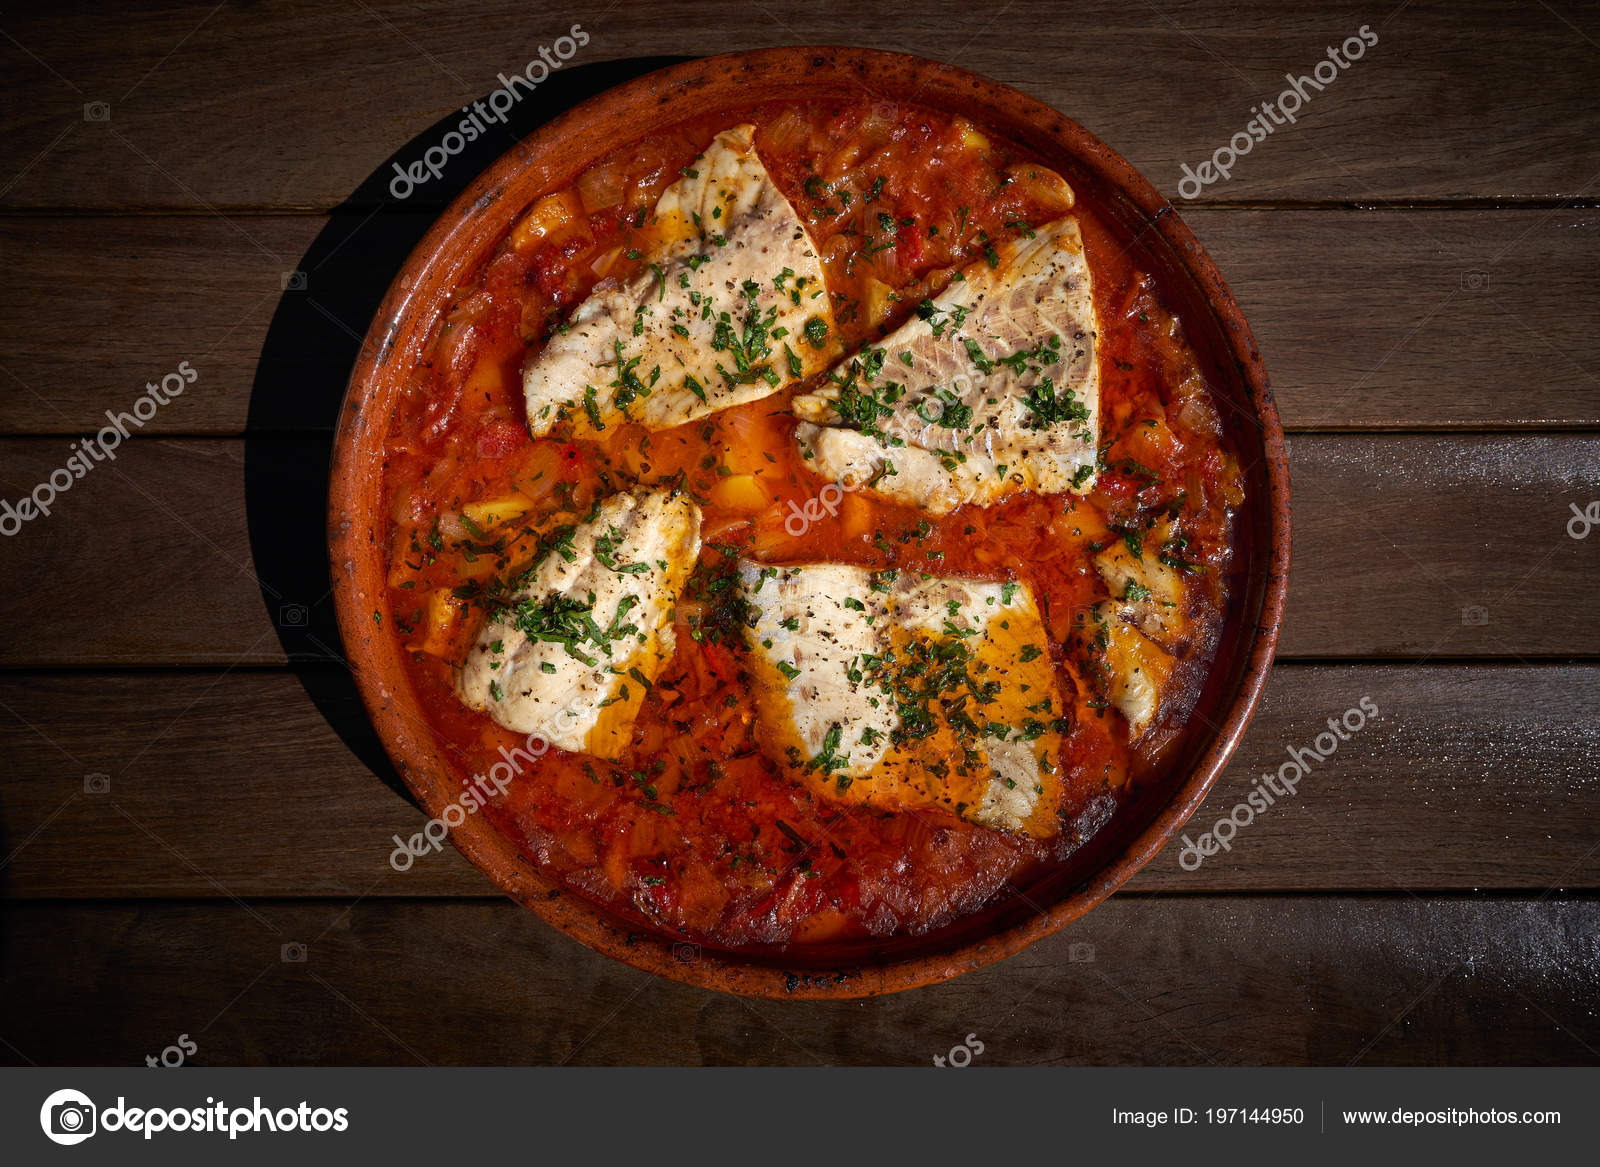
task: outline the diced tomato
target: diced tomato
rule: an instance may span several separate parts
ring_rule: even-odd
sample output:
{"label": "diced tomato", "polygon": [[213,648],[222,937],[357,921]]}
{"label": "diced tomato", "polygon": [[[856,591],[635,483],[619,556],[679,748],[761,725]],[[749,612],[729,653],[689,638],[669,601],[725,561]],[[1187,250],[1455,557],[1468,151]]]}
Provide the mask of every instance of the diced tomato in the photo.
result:
{"label": "diced tomato", "polygon": [[510,454],[530,440],[526,430],[515,422],[508,419],[495,419],[479,430],[477,441],[478,455],[483,458],[500,458]]}
{"label": "diced tomato", "polygon": [[912,272],[920,270],[926,254],[926,236],[921,226],[914,222],[900,226],[898,233],[899,253],[905,267]]}
{"label": "diced tomato", "polygon": [[720,644],[708,641],[701,646],[709,669],[719,682],[729,683],[737,680],[739,675],[738,661],[727,648]]}

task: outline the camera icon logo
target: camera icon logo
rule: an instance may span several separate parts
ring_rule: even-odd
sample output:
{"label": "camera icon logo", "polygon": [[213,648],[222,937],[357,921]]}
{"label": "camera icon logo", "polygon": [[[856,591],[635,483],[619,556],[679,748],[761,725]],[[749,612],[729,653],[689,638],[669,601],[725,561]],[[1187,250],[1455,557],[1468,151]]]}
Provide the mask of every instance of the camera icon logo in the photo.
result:
{"label": "camera icon logo", "polygon": [[75,1145],[94,1135],[97,1129],[97,1107],[84,1093],[70,1089],[61,1089],[50,1094],[41,1107],[40,1120],[43,1131],[50,1140],[61,1145]]}
{"label": "camera icon logo", "polygon": [[291,942],[282,945],[280,951],[280,959],[282,963],[304,963],[307,959],[307,947],[304,943]]}
{"label": "camera icon logo", "polygon": [[1487,626],[1490,621],[1490,615],[1487,608],[1477,605],[1461,607],[1461,622],[1463,627],[1480,627]]}
{"label": "camera icon logo", "polygon": [[289,603],[280,606],[279,617],[280,626],[286,628],[302,628],[308,626],[308,609],[304,604]]}
{"label": "camera icon logo", "polygon": [[302,292],[307,291],[308,283],[306,272],[299,270],[282,273],[282,287],[285,292]]}
{"label": "camera icon logo", "polygon": [[672,952],[673,958],[680,964],[693,964],[699,959],[701,951],[698,945],[687,942],[680,942],[673,945]]}
{"label": "camera icon logo", "polygon": [[1465,292],[1481,292],[1488,288],[1490,280],[1489,273],[1477,270],[1470,270],[1462,272],[1461,279],[1461,289]]}
{"label": "camera icon logo", "polygon": [[109,792],[111,784],[111,775],[96,772],[85,775],[83,789],[86,794],[104,794]]}
{"label": "camera icon logo", "polygon": [[89,122],[108,122],[111,117],[111,108],[108,102],[91,102],[84,105],[84,121]]}

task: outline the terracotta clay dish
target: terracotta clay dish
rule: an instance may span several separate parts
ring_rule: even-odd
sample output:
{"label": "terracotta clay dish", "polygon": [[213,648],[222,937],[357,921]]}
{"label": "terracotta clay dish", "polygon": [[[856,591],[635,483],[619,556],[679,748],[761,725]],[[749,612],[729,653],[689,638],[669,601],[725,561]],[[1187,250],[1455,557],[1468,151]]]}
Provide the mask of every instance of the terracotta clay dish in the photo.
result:
{"label": "terracotta clay dish", "polygon": [[659,71],[594,98],[541,128],[487,171],[449,208],[406,263],[374,320],[353,374],[336,438],[328,534],[340,624],[350,662],[381,739],[431,821],[390,858],[399,871],[427,865],[445,836],[511,897],[591,947],[642,969],[708,988],[764,996],[858,997],[941,981],[1007,956],[1076,919],[1133,876],[1196,809],[1240,738],[1272,659],[1287,583],[1290,512],[1283,437],[1254,339],[1211,261],[1169,204],[1121,158],[1055,110],[986,78],[914,57],[855,49],[789,48],[713,57]]}

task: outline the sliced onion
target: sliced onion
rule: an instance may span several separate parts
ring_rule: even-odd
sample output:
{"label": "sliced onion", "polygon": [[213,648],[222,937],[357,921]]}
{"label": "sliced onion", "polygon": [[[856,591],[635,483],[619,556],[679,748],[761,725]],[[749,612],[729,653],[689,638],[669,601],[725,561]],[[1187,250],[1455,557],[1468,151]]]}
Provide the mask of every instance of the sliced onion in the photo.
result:
{"label": "sliced onion", "polygon": [[1178,424],[1192,433],[1207,435],[1213,438],[1219,437],[1221,433],[1221,420],[1205,391],[1204,384],[1196,374],[1190,374],[1180,383],[1174,396],[1182,402],[1174,415]]}
{"label": "sliced onion", "polygon": [[577,185],[585,214],[591,215],[600,210],[616,205],[622,201],[626,176],[620,168],[608,163],[602,163],[585,172],[578,180]]}
{"label": "sliced onion", "polygon": [[785,109],[764,131],[765,146],[774,154],[785,154],[798,150],[806,144],[809,138],[809,127],[803,118],[791,109]]}
{"label": "sliced onion", "polygon": [[857,244],[853,237],[842,234],[837,234],[829,237],[822,247],[822,259],[824,263],[831,266],[844,263],[852,251],[856,250]]}
{"label": "sliced onion", "polygon": [[901,109],[897,104],[890,102],[878,102],[873,104],[858,126],[857,133],[860,137],[879,142],[890,140],[901,123]]}
{"label": "sliced onion", "polygon": [[468,531],[461,521],[460,513],[455,511],[443,511],[438,514],[438,526],[440,534],[445,540],[457,542],[467,540],[470,536]]}
{"label": "sliced onion", "polygon": [[824,179],[830,183],[836,182],[847,174],[863,153],[865,147],[861,144],[852,142],[840,147],[826,158],[819,169]]}
{"label": "sliced onion", "polygon": [[1048,217],[1055,217],[1072,209],[1075,202],[1075,194],[1069,185],[1059,174],[1040,165],[1029,163],[1014,163],[1007,168],[1007,172],[1020,190],[1033,197],[1040,205],[1042,213]]}

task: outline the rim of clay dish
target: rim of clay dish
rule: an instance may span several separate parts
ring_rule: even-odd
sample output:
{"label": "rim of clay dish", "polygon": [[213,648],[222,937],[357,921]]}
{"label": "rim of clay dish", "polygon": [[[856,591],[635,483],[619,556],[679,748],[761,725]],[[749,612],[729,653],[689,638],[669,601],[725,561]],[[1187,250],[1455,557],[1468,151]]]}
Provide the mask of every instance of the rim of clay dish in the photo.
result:
{"label": "rim of clay dish", "polygon": [[381,496],[384,441],[395,402],[429,337],[450,289],[466,281],[533,199],[567,183],[609,150],[692,116],[772,101],[868,96],[873,101],[959,113],[1053,166],[1156,269],[1163,294],[1175,298],[1194,334],[1188,338],[1206,363],[1247,478],[1232,608],[1201,702],[1202,725],[1174,772],[1123,810],[1084,850],[1101,844],[1090,868],[1032,890],[1028,912],[998,905],[922,937],[891,937],[877,944],[855,941],[835,956],[826,945],[800,950],[717,950],[642,929],[544,874],[481,816],[469,816],[450,833],[453,844],[510,896],[593,949],[644,970],[697,986],[754,996],[830,998],[867,996],[940,982],[1007,957],[1078,919],[1141,869],[1198,808],[1240,739],[1271,667],[1288,581],[1290,509],[1284,438],[1260,355],[1242,314],[1208,255],[1167,201],[1131,165],[1080,126],[1039,101],[975,73],[908,55],[853,48],[795,47],[722,55],[675,65],[607,91],[549,122],[490,167],[447,209],[405,263],[375,317],[354,367],[336,433],[329,499],[329,547],[339,624],[349,662],[374,725],[405,782],[429,815],[440,816],[461,786],[432,738],[406,676],[397,639],[372,618],[385,609],[386,516]]}

